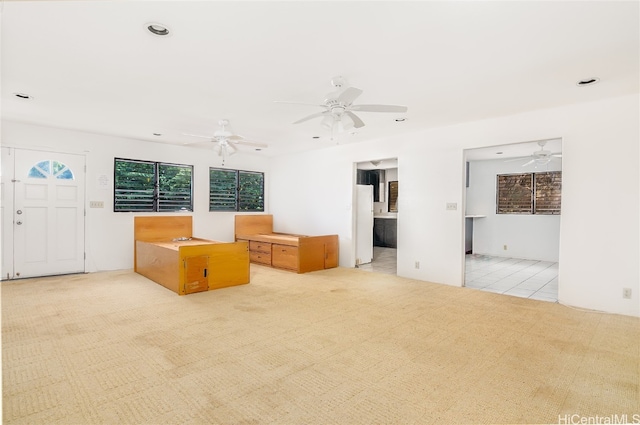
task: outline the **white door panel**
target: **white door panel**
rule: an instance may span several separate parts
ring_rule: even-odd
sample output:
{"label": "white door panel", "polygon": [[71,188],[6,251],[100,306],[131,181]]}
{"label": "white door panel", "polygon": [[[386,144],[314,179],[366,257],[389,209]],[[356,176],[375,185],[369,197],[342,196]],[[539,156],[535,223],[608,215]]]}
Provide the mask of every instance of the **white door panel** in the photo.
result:
{"label": "white door panel", "polygon": [[[11,214],[13,236],[10,244],[3,234],[3,245],[13,247],[12,267],[3,264],[2,278],[27,277],[84,272],[84,156],[77,155],[15,149],[13,171],[14,178],[12,182],[14,191],[12,210],[6,209],[4,214]],[[7,226],[9,220],[5,219],[2,227]]]}
{"label": "white door panel", "polygon": [[369,185],[356,185],[356,264],[364,264],[371,263],[373,256],[373,227],[374,223],[373,212],[373,186]]}

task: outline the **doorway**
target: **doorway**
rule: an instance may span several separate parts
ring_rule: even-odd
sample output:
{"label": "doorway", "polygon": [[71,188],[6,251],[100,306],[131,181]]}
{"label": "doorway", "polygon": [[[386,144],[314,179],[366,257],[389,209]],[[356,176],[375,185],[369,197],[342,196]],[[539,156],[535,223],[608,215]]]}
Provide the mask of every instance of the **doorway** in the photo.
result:
{"label": "doorway", "polygon": [[466,166],[465,213],[464,286],[480,290],[547,301],[557,301],[558,285],[562,156],[562,139],[546,140],[465,150],[464,158]]}
{"label": "doorway", "polygon": [[356,248],[356,267],[370,271],[395,275],[397,271],[397,235],[399,186],[398,177],[398,163],[397,158],[387,158],[356,163],[356,171],[357,175],[355,188],[357,203],[355,210]]}
{"label": "doorway", "polygon": [[85,194],[85,157],[81,155],[2,147],[2,178],[1,182],[2,200],[1,214],[2,228],[2,280],[84,272],[85,268],[84,242],[85,238],[84,206]]}

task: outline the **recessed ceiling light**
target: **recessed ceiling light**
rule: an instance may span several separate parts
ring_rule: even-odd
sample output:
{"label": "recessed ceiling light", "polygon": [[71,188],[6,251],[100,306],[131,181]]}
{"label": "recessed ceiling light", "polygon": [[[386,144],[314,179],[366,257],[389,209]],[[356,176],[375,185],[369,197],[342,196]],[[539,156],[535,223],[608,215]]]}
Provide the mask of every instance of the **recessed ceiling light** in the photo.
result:
{"label": "recessed ceiling light", "polygon": [[160,133],[153,133],[154,136],[162,136],[162,134]]}
{"label": "recessed ceiling light", "polygon": [[504,153],[500,151],[501,152],[496,152],[497,155],[500,155]]}
{"label": "recessed ceiling light", "polygon": [[256,148],[255,151],[262,151],[262,149],[260,148]]}
{"label": "recessed ceiling light", "polygon": [[599,78],[595,77],[594,78],[590,78],[581,80],[576,83],[578,86],[582,86],[593,85],[599,82]]}
{"label": "recessed ceiling light", "polygon": [[167,36],[171,33],[169,29],[166,25],[158,23],[147,23],[146,25],[145,23],[145,28],[151,33],[158,36]]}
{"label": "recessed ceiling light", "polygon": [[15,96],[21,99],[31,99],[33,98],[29,95],[24,93],[14,93]]}
{"label": "recessed ceiling light", "polygon": [[398,122],[402,122],[406,121],[406,118],[396,118],[395,121]]}
{"label": "recessed ceiling light", "polygon": [[313,139],[318,139],[321,137],[319,136],[312,136]]}

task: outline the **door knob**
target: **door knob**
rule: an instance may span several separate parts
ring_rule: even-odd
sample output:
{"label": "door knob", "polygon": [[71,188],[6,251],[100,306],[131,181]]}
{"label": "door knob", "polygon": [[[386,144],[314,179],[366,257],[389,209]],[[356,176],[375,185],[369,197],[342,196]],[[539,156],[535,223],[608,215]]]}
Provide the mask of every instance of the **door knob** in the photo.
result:
{"label": "door knob", "polygon": [[16,223],[17,225],[21,225],[23,223],[21,221],[17,221]]}
{"label": "door knob", "polygon": [[17,209],[16,214],[21,215],[22,214],[22,210],[18,210]]}

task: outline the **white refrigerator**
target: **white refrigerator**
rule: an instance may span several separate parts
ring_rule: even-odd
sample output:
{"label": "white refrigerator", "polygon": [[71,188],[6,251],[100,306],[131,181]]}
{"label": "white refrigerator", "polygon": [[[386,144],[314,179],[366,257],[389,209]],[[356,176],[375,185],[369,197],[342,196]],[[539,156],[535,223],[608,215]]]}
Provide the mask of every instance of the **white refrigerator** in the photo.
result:
{"label": "white refrigerator", "polygon": [[356,265],[371,263],[373,256],[373,227],[374,223],[373,198],[373,185],[356,185]]}

